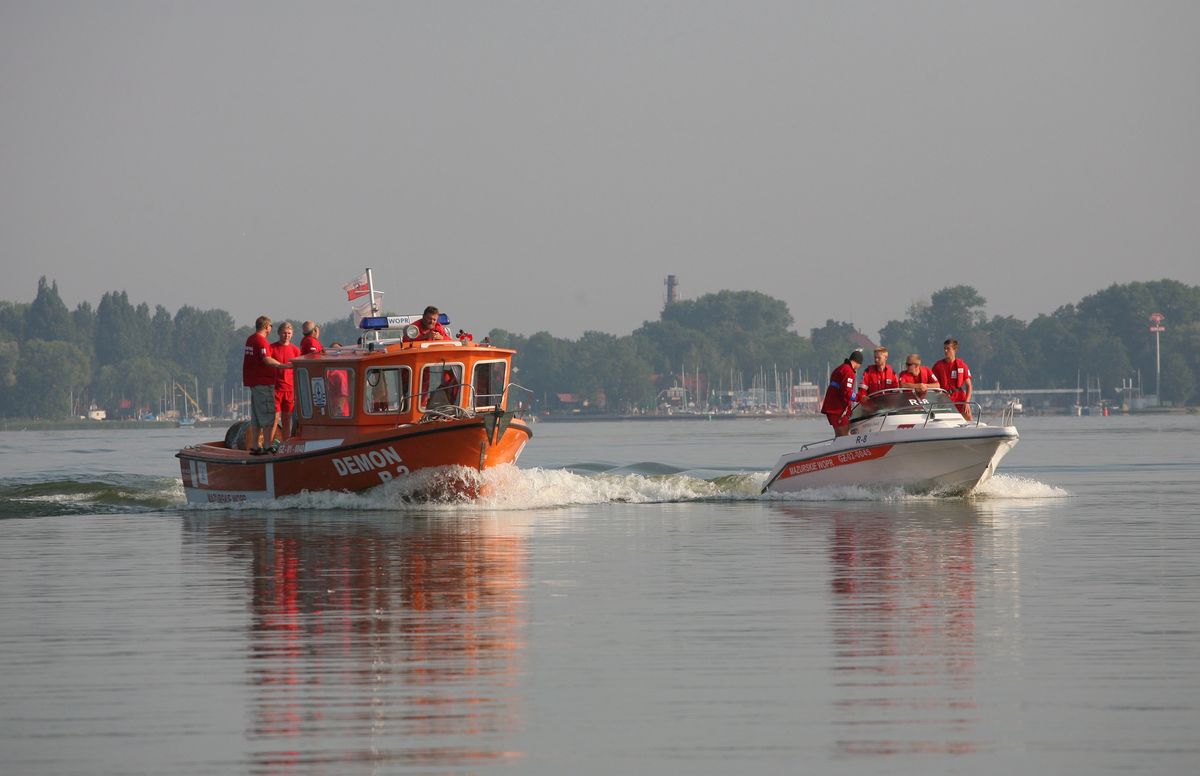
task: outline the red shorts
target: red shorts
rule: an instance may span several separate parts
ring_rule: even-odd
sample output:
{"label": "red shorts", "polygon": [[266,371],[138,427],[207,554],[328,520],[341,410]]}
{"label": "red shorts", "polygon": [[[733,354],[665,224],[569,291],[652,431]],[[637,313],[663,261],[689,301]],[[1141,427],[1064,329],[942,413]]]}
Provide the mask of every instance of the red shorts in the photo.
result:
{"label": "red shorts", "polygon": [[275,389],[275,397],[276,413],[289,414],[294,413],[295,407],[294,389],[290,388],[277,386]]}
{"label": "red shorts", "polygon": [[829,424],[835,429],[847,426],[849,425],[849,418],[843,413],[825,413]]}

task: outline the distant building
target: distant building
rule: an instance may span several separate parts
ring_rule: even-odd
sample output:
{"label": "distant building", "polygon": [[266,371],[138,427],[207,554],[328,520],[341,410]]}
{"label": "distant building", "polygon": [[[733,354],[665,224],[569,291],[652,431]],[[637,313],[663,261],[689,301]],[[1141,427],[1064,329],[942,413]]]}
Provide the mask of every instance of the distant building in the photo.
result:
{"label": "distant building", "polygon": [[791,407],[792,411],[800,413],[815,413],[819,412],[823,397],[821,396],[818,386],[808,381],[804,381],[792,386]]}
{"label": "distant building", "polygon": [[[850,338],[855,347],[861,348],[865,354],[869,356],[877,345],[870,339],[856,330],[851,333]],[[869,358],[865,363],[869,364],[873,363]]]}

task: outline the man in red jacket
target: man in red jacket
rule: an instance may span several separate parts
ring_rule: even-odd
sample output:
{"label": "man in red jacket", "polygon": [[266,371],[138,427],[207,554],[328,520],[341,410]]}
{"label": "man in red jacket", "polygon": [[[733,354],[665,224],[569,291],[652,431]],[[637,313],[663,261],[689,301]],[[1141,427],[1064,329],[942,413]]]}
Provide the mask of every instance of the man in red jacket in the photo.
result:
{"label": "man in red jacket", "polygon": [[867,367],[864,371],[858,399],[861,403],[868,395],[884,390],[897,388],[899,384],[892,367],[887,364],[888,351],[886,347],[881,346],[874,349],[874,364]]}
{"label": "man in red jacket", "polygon": [[957,357],[958,342],[954,337],[944,341],[945,358],[935,363],[932,371],[942,388],[948,391],[951,399],[966,420],[973,420],[972,414],[968,403],[973,392],[970,370],[966,363]]}
{"label": "man in red jacket", "polygon": [[906,359],[905,370],[898,376],[900,387],[913,389],[919,397],[923,397],[929,388],[939,388],[940,384],[928,366],[922,366],[919,354],[912,353]]}
{"label": "man in red jacket", "polygon": [[863,359],[861,350],[854,350],[843,363],[832,372],[821,410],[825,414],[837,437],[846,436],[849,432],[849,412],[853,403],[857,369],[861,364]]}
{"label": "man in red jacket", "polygon": [[404,341],[423,340],[451,340],[450,334],[439,321],[440,313],[437,307],[432,305],[425,308],[422,318],[414,324],[418,330],[418,335],[411,340],[405,336]]}

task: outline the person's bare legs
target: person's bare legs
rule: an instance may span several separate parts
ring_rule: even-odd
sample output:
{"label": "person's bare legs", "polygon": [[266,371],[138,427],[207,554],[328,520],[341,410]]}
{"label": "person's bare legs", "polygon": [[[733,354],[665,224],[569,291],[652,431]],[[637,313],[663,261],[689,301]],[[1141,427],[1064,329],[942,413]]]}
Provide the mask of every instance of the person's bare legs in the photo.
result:
{"label": "person's bare legs", "polygon": [[248,428],[245,439],[245,449],[248,451],[262,447],[263,429],[251,423]]}

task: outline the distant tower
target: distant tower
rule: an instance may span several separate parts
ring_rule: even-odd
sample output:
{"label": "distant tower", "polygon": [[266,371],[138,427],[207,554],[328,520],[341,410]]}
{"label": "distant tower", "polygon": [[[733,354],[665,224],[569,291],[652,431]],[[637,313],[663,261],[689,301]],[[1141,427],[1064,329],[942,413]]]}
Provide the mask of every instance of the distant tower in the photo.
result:
{"label": "distant tower", "polygon": [[678,294],[678,285],[676,276],[672,274],[667,276],[665,283],[667,289],[666,302],[667,306],[673,304],[679,301]]}

